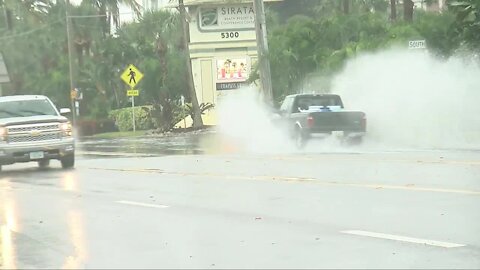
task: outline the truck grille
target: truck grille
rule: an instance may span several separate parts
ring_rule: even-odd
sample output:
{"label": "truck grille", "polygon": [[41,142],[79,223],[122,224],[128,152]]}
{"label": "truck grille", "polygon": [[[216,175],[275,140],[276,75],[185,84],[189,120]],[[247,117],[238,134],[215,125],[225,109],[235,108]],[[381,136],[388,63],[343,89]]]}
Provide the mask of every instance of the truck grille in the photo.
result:
{"label": "truck grille", "polygon": [[59,125],[58,123],[56,124],[38,125],[18,126],[9,127],[8,129],[8,133],[10,134],[15,133],[19,133],[35,131],[54,131],[59,129]]}
{"label": "truck grille", "polygon": [[36,136],[26,135],[28,136],[13,136],[9,137],[8,142],[11,143],[17,143],[36,142],[54,140],[60,139],[60,134],[58,133],[51,133],[49,134],[43,134]]}
{"label": "truck grille", "polygon": [[50,123],[46,124],[42,124],[20,125],[7,127],[7,142],[12,144],[21,143],[32,143],[45,141],[60,140],[61,138],[61,132],[60,128],[59,123]]}

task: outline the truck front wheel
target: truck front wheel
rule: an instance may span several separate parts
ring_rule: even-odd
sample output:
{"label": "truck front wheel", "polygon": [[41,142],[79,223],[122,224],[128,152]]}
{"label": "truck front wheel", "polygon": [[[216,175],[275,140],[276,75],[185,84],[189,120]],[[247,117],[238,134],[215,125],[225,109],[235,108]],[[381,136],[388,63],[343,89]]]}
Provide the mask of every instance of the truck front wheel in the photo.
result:
{"label": "truck front wheel", "polygon": [[73,154],[66,156],[61,159],[61,164],[63,169],[69,169],[74,167],[75,163],[75,158],[74,154]]}

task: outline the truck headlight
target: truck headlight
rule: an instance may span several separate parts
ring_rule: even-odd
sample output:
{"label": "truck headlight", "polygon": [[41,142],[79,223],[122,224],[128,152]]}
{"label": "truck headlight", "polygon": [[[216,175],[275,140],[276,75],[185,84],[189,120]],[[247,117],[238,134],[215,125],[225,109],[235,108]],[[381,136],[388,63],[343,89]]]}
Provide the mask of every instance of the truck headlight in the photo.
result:
{"label": "truck headlight", "polygon": [[62,132],[62,136],[65,137],[71,137],[72,135],[72,126],[70,122],[65,122],[67,123],[61,123],[60,125],[60,129]]}
{"label": "truck headlight", "polygon": [[8,130],[4,127],[0,127],[0,142],[2,142],[6,141],[7,131]]}

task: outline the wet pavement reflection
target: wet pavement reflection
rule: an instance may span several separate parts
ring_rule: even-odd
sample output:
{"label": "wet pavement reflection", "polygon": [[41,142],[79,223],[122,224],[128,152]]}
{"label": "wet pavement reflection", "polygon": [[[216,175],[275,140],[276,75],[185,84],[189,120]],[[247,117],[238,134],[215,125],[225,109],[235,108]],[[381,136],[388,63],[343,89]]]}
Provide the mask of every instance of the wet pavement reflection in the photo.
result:
{"label": "wet pavement reflection", "polygon": [[[400,152],[363,150],[356,148],[327,150],[323,152],[293,152],[278,154],[243,154],[240,144],[212,132],[193,135],[187,134],[169,137],[146,137],[110,140],[84,140],[79,143],[81,153],[75,170],[62,170],[58,162],[52,162],[50,169],[41,170],[34,163],[5,166],[0,176],[0,269],[31,268],[57,269],[110,268],[253,268],[339,268],[412,268],[410,253],[418,257],[416,268],[448,268],[459,265],[468,268],[478,268],[478,226],[480,219],[477,205],[480,192],[478,178],[480,171],[479,152]],[[446,251],[338,235],[344,229],[368,229],[378,232],[397,232],[402,236],[412,236],[464,244],[464,249]],[[117,153],[120,158],[104,157],[98,159],[94,154]],[[396,261],[384,254],[385,249],[395,251]],[[127,154],[149,154],[163,157],[143,158]],[[374,255],[380,262],[367,261]]]}
{"label": "wet pavement reflection", "polygon": [[147,154],[152,156],[173,155],[190,155],[213,154],[218,154],[233,153],[239,150],[238,144],[219,134],[214,130],[209,130],[193,134],[189,133],[181,134],[172,134],[165,136],[148,136],[131,138],[109,139],[84,139],[79,142],[78,147],[83,153],[88,153],[94,156],[96,152],[109,153]]}
{"label": "wet pavement reflection", "polygon": [[[83,207],[74,198],[79,198],[80,186],[78,180],[78,174],[75,170],[63,171],[57,168],[45,169],[31,168],[26,164],[0,174],[0,269],[49,268],[77,269],[84,268],[87,257],[86,234],[83,216]],[[46,226],[53,226],[53,231],[45,230]],[[60,198],[56,195],[59,191]],[[55,192],[50,191],[53,187]]]}
{"label": "wet pavement reflection", "polygon": [[73,253],[67,257],[63,266],[64,269],[73,269],[84,268],[84,264],[87,258],[87,253],[84,224],[83,218],[81,212],[77,210],[69,210],[66,216],[68,225],[70,242],[73,247]]}
{"label": "wet pavement reflection", "polygon": [[18,230],[17,211],[14,198],[12,198],[11,194],[6,194],[5,189],[1,191],[1,195],[0,214],[3,214],[3,216],[0,220],[0,266],[2,266],[6,269],[16,269],[16,253],[14,241],[14,233],[19,231]]}

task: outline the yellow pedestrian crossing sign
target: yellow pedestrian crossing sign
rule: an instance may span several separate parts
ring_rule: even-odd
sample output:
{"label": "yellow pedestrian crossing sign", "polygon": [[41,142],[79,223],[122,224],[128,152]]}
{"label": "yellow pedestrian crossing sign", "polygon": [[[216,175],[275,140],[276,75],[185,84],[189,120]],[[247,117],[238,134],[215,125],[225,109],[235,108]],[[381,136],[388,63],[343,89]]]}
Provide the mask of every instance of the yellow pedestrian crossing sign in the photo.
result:
{"label": "yellow pedestrian crossing sign", "polygon": [[133,65],[129,65],[121,75],[121,79],[128,85],[133,89],[136,85],[140,82],[144,75]]}
{"label": "yellow pedestrian crossing sign", "polygon": [[127,90],[127,96],[139,96],[139,90]]}

